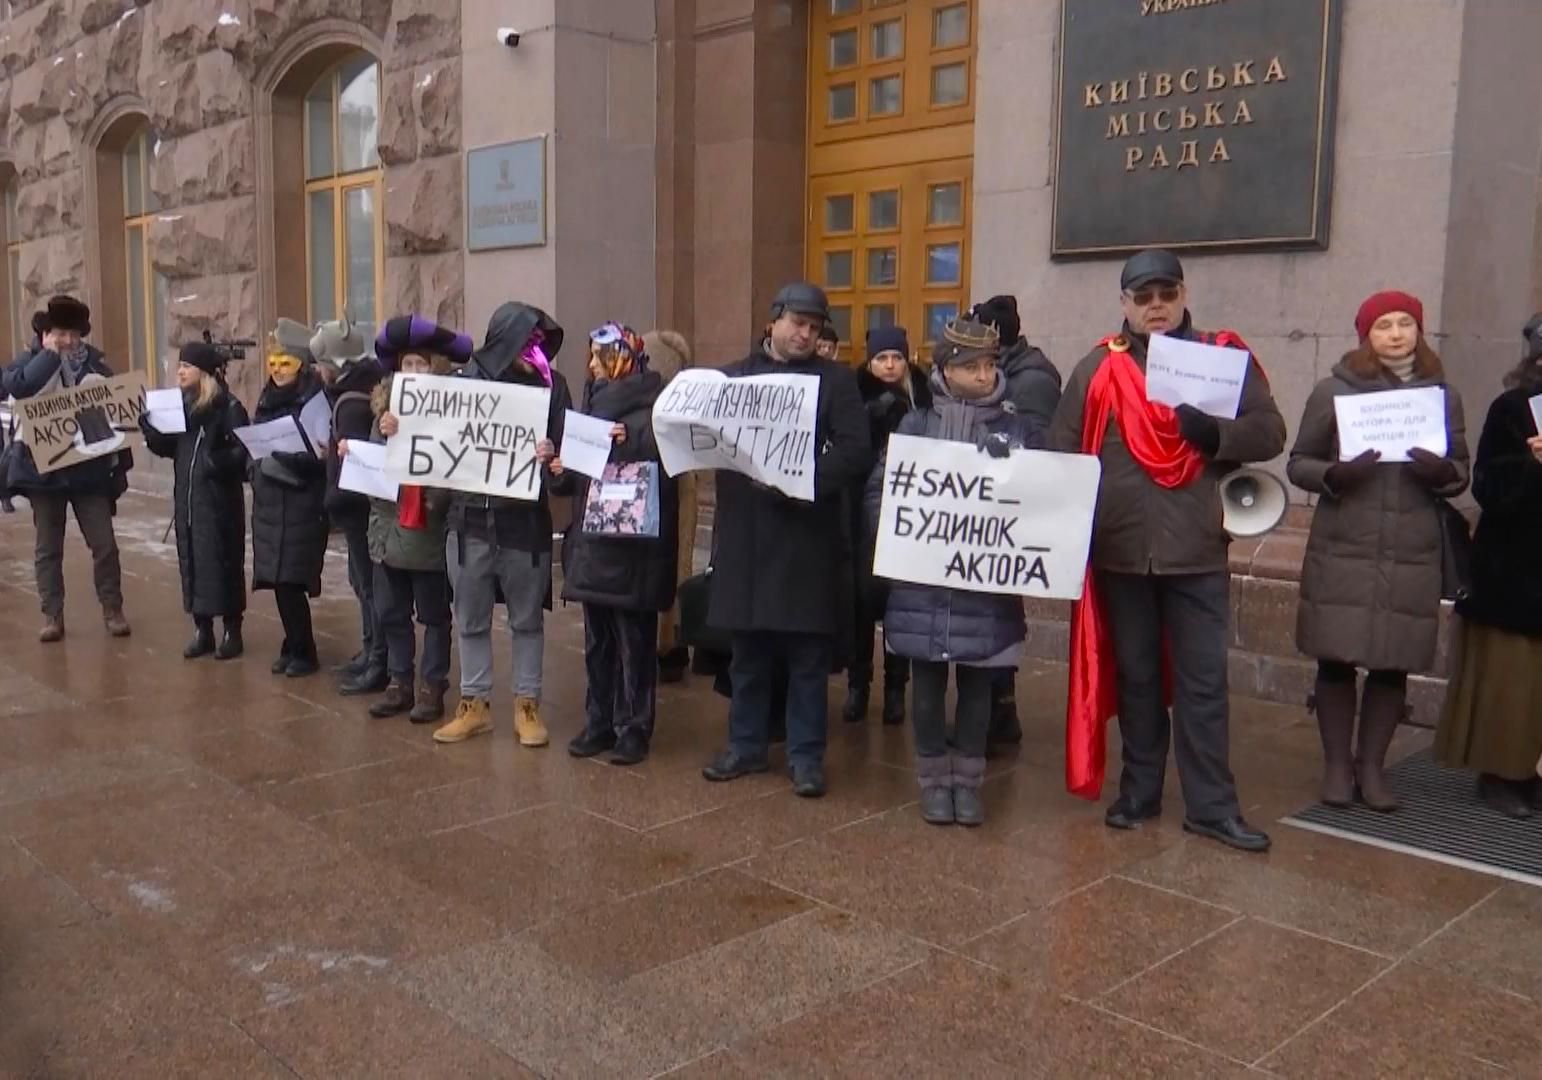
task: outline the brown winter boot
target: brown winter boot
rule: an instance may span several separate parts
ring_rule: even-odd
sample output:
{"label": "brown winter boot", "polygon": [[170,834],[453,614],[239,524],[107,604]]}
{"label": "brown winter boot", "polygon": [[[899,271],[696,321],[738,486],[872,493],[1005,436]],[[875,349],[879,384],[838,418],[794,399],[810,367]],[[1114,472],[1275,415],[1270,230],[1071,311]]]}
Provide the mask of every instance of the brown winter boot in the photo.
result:
{"label": "brown winter boot", "polygon": [[1312,705],[1318,723],[1324,754],[1324,770],[1320,798],[1328,806],[1343,808],[1353,805],[1355,790],[1355,773],[1352,747],[1355,722],[1357,687],[1355,681],[1331,682],[1319,678],[1316,683]]}
{"label": "brown winter boot", "polygon": [[1356,762],[1359,800],[1368,808],[1382,812],[1396,811],[1400,805],[1387,783],[1383,770],[1387,751],[1405,712],[1406,688],[1387,686],[1368,679],[1363,690]]}
{"label": "brown winter boot", "polygon": [[45,616],[44,625],[39,629],[38,640],[43,643],[55,643],[62,640],[65,633],[62,615]]}
{"label": "brown winter boot", "polygon": [[118,608],[104,609],[104,624],[111,637],[124,638],[130,636],[131,628],[124,615],[122,609]]}
{"label": "brown winter boot", "polygon": [[463,697],[460,701],[454,718],[447,724],[435,731],[433,735],[434,741],[447,744],[465,741],[474,736],[492,731],[493,727],[490,715],[490,703],[485,699]]}
{"label": "brown winter boot", "polygon": [[407,712],[413,707],[414,697],[411,681],[392,678],[380,699],[369,708],[368,713],[373,718],[387,718],[397,716]]}
{"label": "brown winter boot", "polygon": [[416,701],[409,714],[409,720],[415,724],[435,723],[444,717],[444,698],[447,688],[444,683],[435,685],[423,684],[418,688]]}
{"label": "brown winter boot", "polygon": [[515,728],[518,739],[522,746],[533,748],[544,747],[549,744],[549,734],[541,719],[538,702],[532,697],[517,697],[515,701]]}

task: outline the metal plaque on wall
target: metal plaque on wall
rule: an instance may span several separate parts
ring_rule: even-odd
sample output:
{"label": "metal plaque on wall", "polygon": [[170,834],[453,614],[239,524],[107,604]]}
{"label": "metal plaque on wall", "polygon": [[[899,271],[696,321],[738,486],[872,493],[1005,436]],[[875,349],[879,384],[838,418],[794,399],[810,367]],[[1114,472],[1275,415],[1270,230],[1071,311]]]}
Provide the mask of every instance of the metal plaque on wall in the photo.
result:
{"label": "metal plaque on wall", "polygon": [[544,245],[546,241],[546,173],[545,136],[536,136],[528,139],[468,150],[467,155],[467,242],[469,252]]}
{"label": "metal plaque on wall", "polygon": [[1062,0],[1052,257],[1116,256],[1147,247],[1214,251],[1327,247],[1328,236],[1341,0]]}

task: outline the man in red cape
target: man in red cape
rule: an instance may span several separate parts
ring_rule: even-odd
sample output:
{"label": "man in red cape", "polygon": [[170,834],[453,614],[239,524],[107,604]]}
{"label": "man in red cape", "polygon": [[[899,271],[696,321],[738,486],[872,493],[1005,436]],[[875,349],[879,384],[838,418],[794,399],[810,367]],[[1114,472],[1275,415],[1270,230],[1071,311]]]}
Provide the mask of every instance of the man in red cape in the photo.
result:
{"label": "man in red cape", "polygon": [[1118,714],[1124,759],[1118,797],[1104,816],[1110,828],[1134,829],[1160,813],[1170,734],[1173,738],[1185,803],[1185,829],[1243,850],[1264,851],[1271,841],[1242,818],[1228,761],[1229,536],[1224,532],[1218,480],[1237,465],[1271,459],[1283,451],[1287,430],[1259,364],[1250,363],[1236,419],[1216,418],[1187,405],[1173,409],[1146,401],[1146,348],[1152,333],[1247,349],[1230,331],[1205,334],[1192,326],[1181,262],[1170,252],[1150,249],[1131,257],[1121,275],[1122,333],[1106,339],[1075,368],[1057,411],[1049,440],[1056,450],[1097,454],[1103,466],[1086,587],[1073,613],[1067,736],[1067,785],[1073,793],[1095,800],[1102,793],[1106,722]]}

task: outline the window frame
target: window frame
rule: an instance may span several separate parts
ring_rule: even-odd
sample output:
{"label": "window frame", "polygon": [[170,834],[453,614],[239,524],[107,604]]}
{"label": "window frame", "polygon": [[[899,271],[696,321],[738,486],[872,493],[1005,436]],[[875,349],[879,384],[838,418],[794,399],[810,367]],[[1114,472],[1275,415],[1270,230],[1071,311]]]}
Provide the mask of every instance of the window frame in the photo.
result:
{"label": "window frame", "polygon": [[[304,157],[304,206],[305,296],[307,320],[311,326],[320,321],[315,308],[312,195],[329,192],[332,207],[333,319],[346,316],[352,321],[360,316],[348,310],[349,265],[347,242],[347,199],[352,191],[369,190],[374,207],[374,264],[373,268],[374,322],[379,323],[384,295],[384,168],[378,157],[379,124],[384,112],[383,70],[380,61],[369,53],[362,51],[343,57],[331,65],[301,97],[307,104],[302,110],[301,150]],[[376,71],[377,103],[377,147],[374,164],[346,172],[337,171],[342,160],[341,129],[342,70],[364,57]],[[332,139],[332,175],[312,178],[310,164],[312,117],[308,102],[322,83],[330,83],[330,123]]]}
{"label": "window frame", "polygon": [[[146,121],[137,128],[124,145],[119,157],[123,212],[122,224],[125,266],[126,329],[130,350],[125,360],[133,370],[142,370],[134,354],[141,353],[147,386],[161,386],[162,367],[167,361],[160,349],[161,332],[168,324],[168,314],[159,300],[165,293],[163,276],[154,267],[151,243],[151,224],[161,213],[151,185],[151,165],[154,147],[160,141]],[[140,205],[136,211],[131,207],[129,197],[129,166],[131,157],[138,157]],[[133,246],[130,240],[136,232],[139,236],[139,280],[143,289],[142,295],[136,295],[134,285]],[[141,337],[136,346],[134,339],[135,314],[141,321]]]}

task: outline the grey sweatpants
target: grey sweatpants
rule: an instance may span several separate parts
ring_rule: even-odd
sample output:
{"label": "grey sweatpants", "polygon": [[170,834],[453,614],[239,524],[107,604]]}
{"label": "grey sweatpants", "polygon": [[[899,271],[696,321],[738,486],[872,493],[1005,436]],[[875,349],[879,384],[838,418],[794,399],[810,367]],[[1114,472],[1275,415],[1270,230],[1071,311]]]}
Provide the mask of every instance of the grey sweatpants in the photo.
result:
{"label": "grey sweatpants", "polygon": [[501,549],[481,538],[447,534],[446,563],[453,593],[453,610],[461,669],[461,697],[489,698],[493,688],[492,620],[496,585],[502,587],[513,644],[513,692],[517,697],[541,698],[544,642],[544,606],[551,573],[550,554]]}

